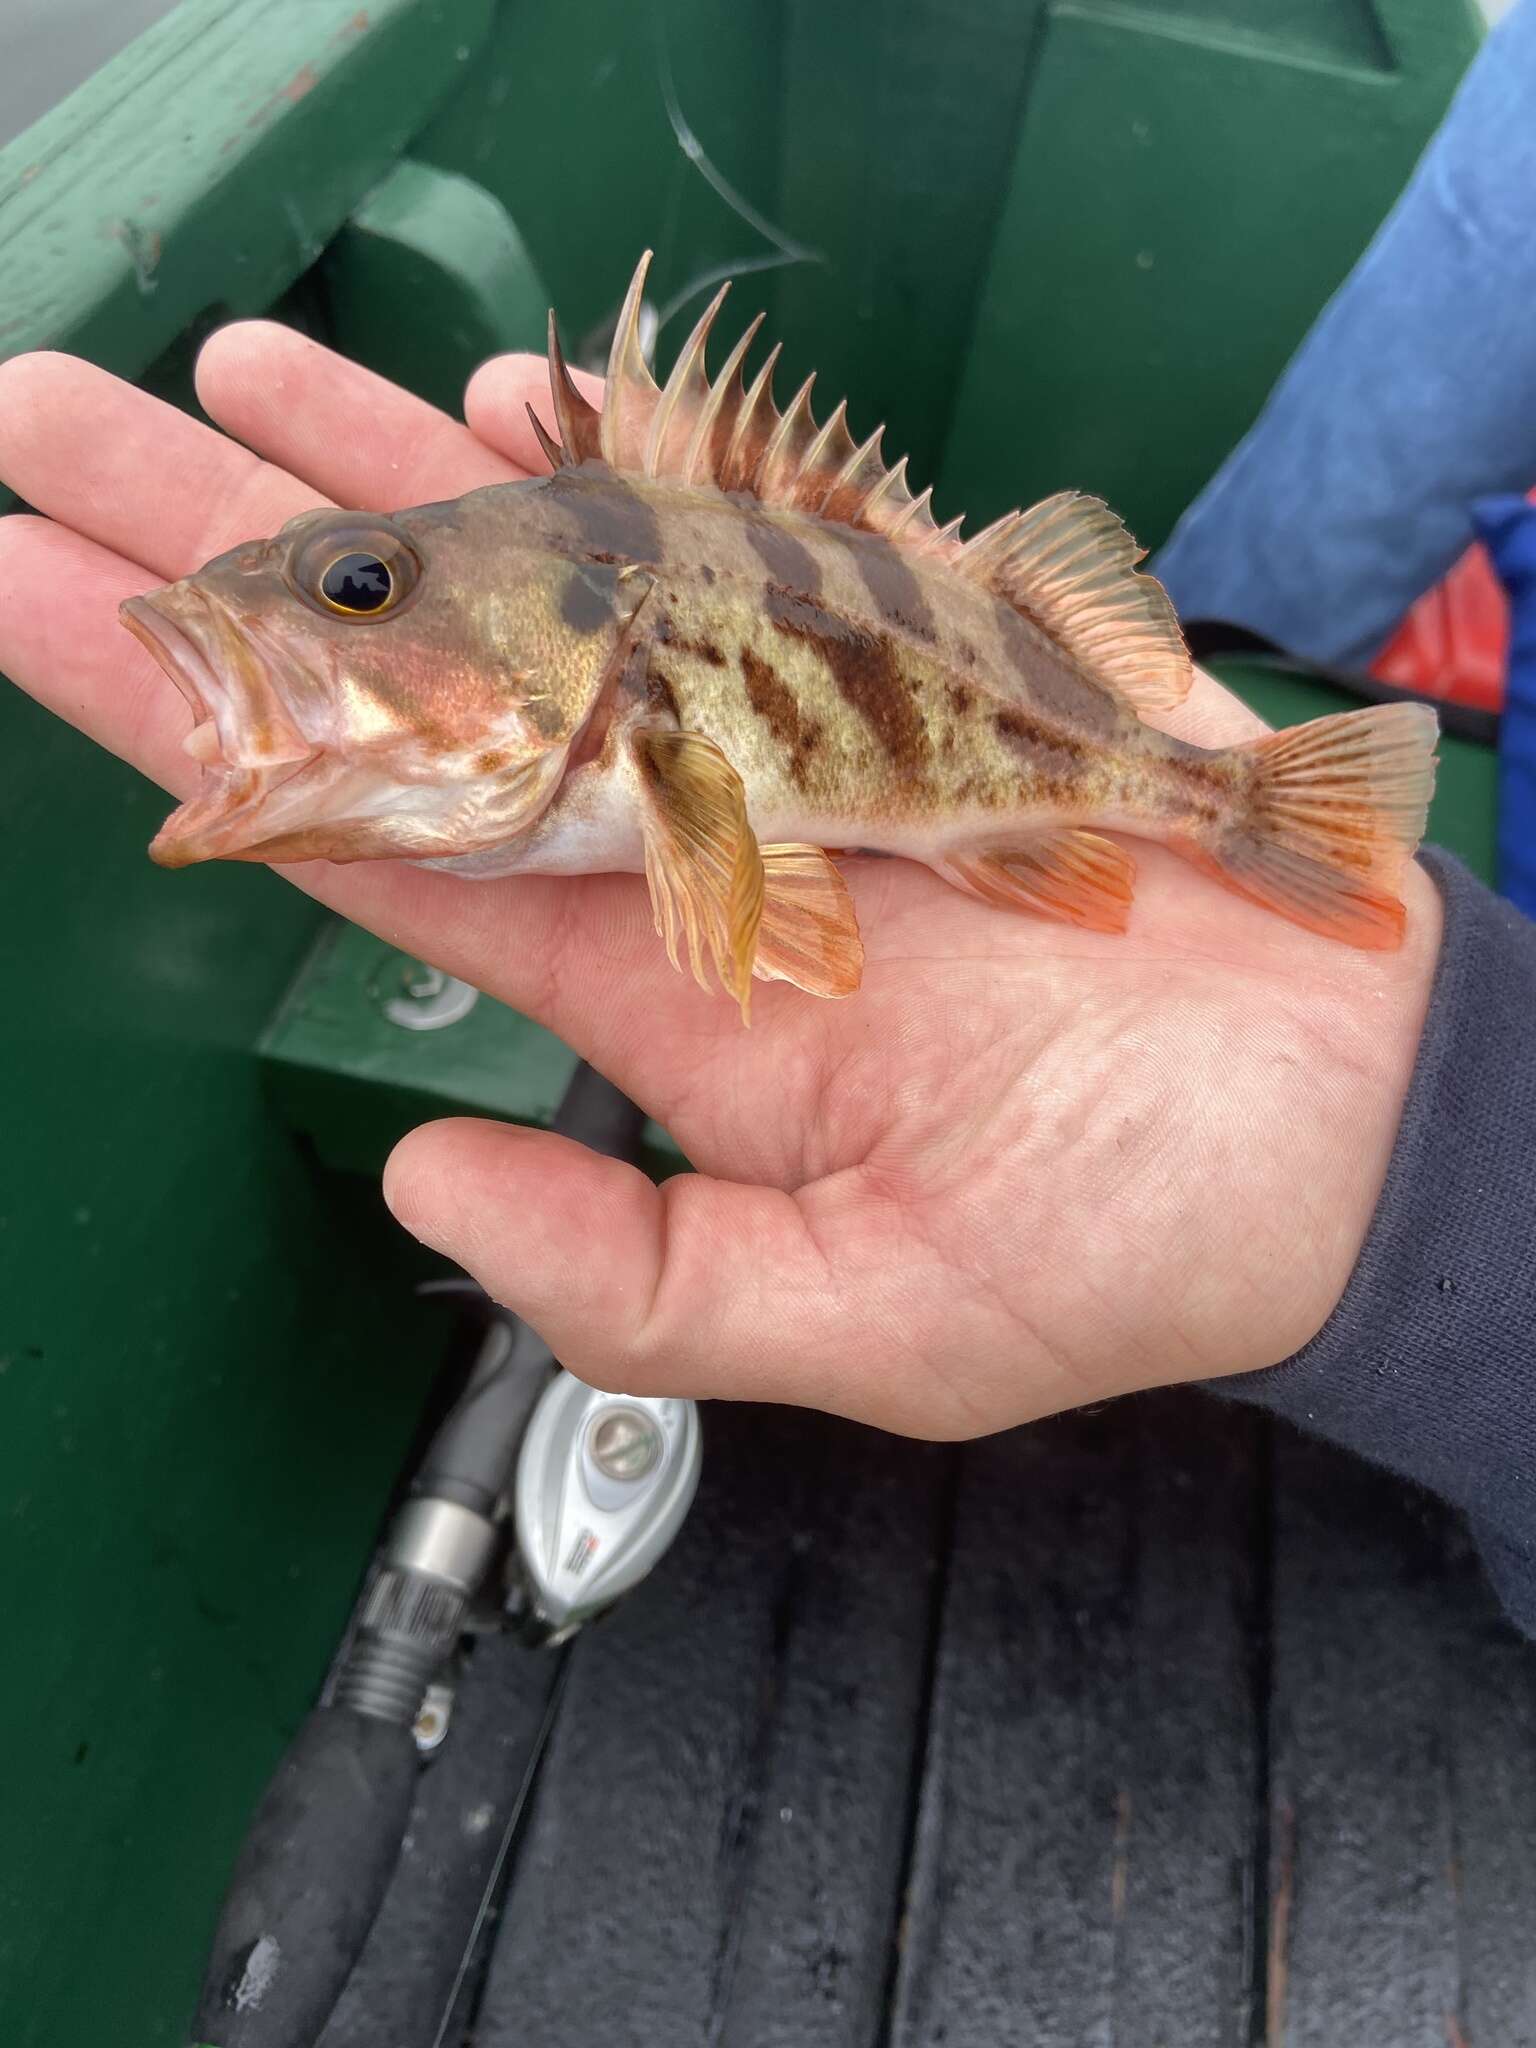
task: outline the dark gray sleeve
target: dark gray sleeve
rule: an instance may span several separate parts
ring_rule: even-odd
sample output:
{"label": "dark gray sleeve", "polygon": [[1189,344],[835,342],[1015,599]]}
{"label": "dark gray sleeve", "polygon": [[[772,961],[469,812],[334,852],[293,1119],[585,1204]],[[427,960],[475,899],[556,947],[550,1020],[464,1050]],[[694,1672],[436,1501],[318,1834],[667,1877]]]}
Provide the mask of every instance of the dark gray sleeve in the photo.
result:
{"label": "dark gray sleeve", "polygon": [[1212,1383],[1212,1391],[1259,1405],[1432,1489],[1465,1512],[1505,1608],[1519,1626],[1536,1636],[1536,927],[1446,855],[1430,849],[1424,859],[1445,897],[1445,934],[1421,1047],[1384,1189],[1355,1273],[1331,1319],[1307,1348],[1273,1368]]}

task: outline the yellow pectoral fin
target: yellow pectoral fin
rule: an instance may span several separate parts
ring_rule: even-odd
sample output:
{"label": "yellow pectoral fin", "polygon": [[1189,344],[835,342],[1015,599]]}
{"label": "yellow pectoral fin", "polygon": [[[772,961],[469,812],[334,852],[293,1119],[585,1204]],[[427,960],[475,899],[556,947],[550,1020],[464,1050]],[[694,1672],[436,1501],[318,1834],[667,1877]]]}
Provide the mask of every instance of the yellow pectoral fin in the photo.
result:
{"label": "yellow pectoral fin", "polygon": [[706,953],[726,990],[735,997],[747,1022],[752,974],[764,909],[764,861],[749,822],[742,780],[716,744],[696,733],[645,730],[634,741],[647,803],[643,822],[646,870],[656,924],[674,967],[678,965],[678,934],[684,934],[695,979],[707,990]]}
{"label": "yellow pectoral fin", "polygon": [[855,910],[842,876],[826,852],[812,845],[784,844],[764,848],[765,896],[754,971],[760,979],[786,981],[809,993],[826,997],[846,997],[859,989],[864,955]]}

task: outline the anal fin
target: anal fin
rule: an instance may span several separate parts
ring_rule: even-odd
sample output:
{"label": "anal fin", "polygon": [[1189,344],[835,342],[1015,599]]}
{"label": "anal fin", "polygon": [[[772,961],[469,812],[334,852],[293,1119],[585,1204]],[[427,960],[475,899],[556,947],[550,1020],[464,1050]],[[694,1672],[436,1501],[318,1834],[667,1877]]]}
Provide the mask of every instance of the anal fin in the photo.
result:
{"label": "anal fin", "polygon": [[1098,931],[1118,934],[1126,931],[1135,875],[1135,862],[1119,845],[1097,834],[1063,826],[1010,837],[1005,844],[953,854],[934,865],[948,882],[990,905]]}
{"label": "anal fin", "polygon": [[786,981],[811,994],[836,998],[854,994],[862,978],[863,948],[853,904],[843,878],[826,852],[812,845],[786,844],[763,847],[764,898],[754,971],[761,979]]}

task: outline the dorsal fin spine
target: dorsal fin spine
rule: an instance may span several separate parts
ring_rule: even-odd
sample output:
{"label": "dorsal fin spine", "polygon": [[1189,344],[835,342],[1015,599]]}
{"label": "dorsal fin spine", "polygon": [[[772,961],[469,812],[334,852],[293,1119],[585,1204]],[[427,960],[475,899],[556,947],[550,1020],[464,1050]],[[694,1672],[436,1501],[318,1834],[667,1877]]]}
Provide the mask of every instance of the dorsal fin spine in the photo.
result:
{"label": "dorsal fin spine", "polygon": [[525,410],[531,427],[552,471],[566,465],[568,460],[563,444],[547,432],[530,402],[525,404]]}
{"label": "dorsal fin spine", "polygon": [[661,395],[643,355],[639,335],[643,290],[652,254],[647,250],[638,265],[621,309],[610,353],[601,418],[601,453],[611,468],[642,472],[651,416]]}
{"label": "dorsal fin spine", "polygon": [[760,312],[744,331],[712,384],[687,448],[682,467],[682,482],[691,483],[716,426],[734,397],[734,407],[739,407],[745,395],[742,367],[745,357],[766,316]]}
{"label": "dorsal fin spine", "polygon": [[579,463],[600,450],[600,413],[584,397],[574,383],[561,347],[555,316],[551,309],[549,320],[548,355],[552,402],[557,426],[567,463]]}
{"label": "dorsal fin spine", "polygon": [[932,487],[928,487],[905,507],[887,531],[887,538],[895,540],[902,536],[914,521],[921,522],[929,510],[932,493]]}
{"label": "dorsal fin spine", "polygon": [[823,478],[819,476],[826,452],[840,431],[846,436],[846,400],[839,403],[805,453],[802,475],[819,480],[821,488],[805,492],[800,501],[801,509],[811,514],[818,514],[835,487],[841,470]]}
{"label": "dorsal fin spine", "polygon": [[750,490],[755,479],[761,450],[753,457],[750,473],[741,470],[742,454],[765,391],[769,393],[768,408],[772,412],[771,380],[782,346],[775,343],[747,391],[721,465],[722,488]]}
{"label": "dorsal fin spine", "polygon": [[904,455],[879,479],[866,496],[860,509],[861,516],[867,519],[888,495],[896,492],[903,501],[906,485],[905,481],[908,458]]}
{"label": "dorsal fin spine", "polygon": [[758,465],[756,483],[766,502],[777,502],[786,497],[793,499],[792,483],[802,472],[807,439],[814,436],[815,424],[811,409],[811,396],[816,377],[813,372],[803,383],[771,434]]}
{"label": "dorsal fin spine", "polygon": [[664,454],[667,431],[685,395],[693,395],[699,404],[710,389],[704,363],[708,335],[730,287],[723,284],[695,325],[659,397],[652,420],[646,448],[645,473],[650,476],[665,475]]}

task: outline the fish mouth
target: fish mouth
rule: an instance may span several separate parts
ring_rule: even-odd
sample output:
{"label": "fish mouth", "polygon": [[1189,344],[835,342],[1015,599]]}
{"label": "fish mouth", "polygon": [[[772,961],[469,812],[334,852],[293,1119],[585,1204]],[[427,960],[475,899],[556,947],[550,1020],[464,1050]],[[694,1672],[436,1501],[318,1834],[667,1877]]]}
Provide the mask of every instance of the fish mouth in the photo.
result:
{"label": "fish mouth", "polygon": [[320,750],[301,737],[232,620],[192,585],[176,585],[159,592],[126,600],[120,607],[120,619],[176,687],[193,714],[194,726],[183,742],[184,749],[204,770],[203,788],[167,819],[149,848],[151,858],[166,867],[182,867],[215,858],[246,858],[269,836],[265,813],[271,796],[315,759]]}

